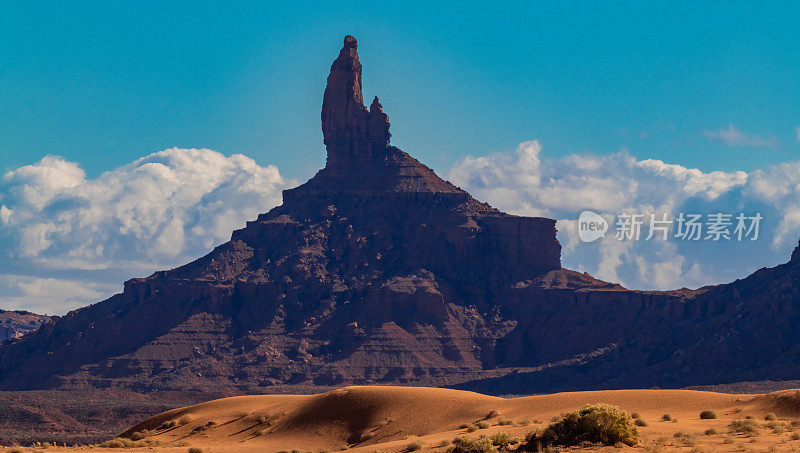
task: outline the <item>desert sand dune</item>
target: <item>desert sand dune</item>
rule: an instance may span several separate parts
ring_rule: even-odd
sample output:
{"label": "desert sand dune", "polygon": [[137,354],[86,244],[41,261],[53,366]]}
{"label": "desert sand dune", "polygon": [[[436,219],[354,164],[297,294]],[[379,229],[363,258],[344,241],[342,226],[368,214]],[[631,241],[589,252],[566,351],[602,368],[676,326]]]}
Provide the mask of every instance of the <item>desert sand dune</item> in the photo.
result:
{"label": "desert sand dune", "polygon": [[[563,413],[591,403],[615,404],[630,413],[638,413],[648,426],[639,427],[640,448],[650,451],[800,451],[800,436],[794,441],[791,436],[800,426],[791,421],[800,415],[800,392],[791,390],[762,395],[735,395],[685,390],[620,390],[564,393],[506,399],[458,390],[412,387],[354,386],[316,395],[267,395],[224,398],[159,414],[129,429],[121,436],[151,443],[150,448],[132,448],[125,451],[187,452],[190,447],[199,448],[205,453],[298,451],[307,452],[335,451],[346,449],[356,452],[406,452],[410,443],[419,442],[423,451],[446,451],[445,444],[458,435],[477,437],[501,431],[520,437]],[[750,435],[730,432],[729,423],[747,418],[758,423],[758,434]],[[705,410],[717,413],[717,419],[701,419],[699,413]],[[617,450],[613,447],[580,449],[581,451]],[[469,432],[462,425],[472,425],[479,429]],[[670,414],[672,421],[661,421],[663,414]],[[764,418],[773,412],[777,419],[769,421]],[[47,451],[73,451],[77,449],[51,449]],[[716,430],[715,434],[704,434],[709,429]],[[107,449],[95,447],[91,451],[103,451]]]}

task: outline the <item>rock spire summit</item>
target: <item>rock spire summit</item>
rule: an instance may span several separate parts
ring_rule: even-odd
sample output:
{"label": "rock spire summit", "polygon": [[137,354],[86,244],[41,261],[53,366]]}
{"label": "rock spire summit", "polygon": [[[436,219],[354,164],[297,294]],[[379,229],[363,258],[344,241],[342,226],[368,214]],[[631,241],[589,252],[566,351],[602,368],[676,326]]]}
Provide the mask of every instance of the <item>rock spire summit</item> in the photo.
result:
{"label": "rock spire summit", "polygon": [[390,138],[388,117],[383,111],[377,96],[368,111],[365,107],[361,87],[362,69],[357,50],[357,41],[353,36],[347,35],[337,58],[332,64],[324,94],[321,118],[324,142],[327,149],[328,165],[334,167],[350,165],[353,161],[369,160],[386,154]]}

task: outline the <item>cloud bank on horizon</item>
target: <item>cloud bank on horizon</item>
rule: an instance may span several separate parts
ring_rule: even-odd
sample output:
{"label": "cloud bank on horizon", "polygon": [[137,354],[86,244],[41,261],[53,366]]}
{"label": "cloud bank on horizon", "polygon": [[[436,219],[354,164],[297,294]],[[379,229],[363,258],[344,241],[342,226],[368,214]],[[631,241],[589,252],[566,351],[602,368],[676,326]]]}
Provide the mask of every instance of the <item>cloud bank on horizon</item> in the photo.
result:
{"label": "cloud bank on horizon", "polygon": [[[557,159],[542,159],[540,143],[531,141],[520,144],[516,151],[479,157],[466,157],[449,170],[447,177],[453,182],[502,210],[515,214],[556,218],[563,249],[562,262],[565,267],[588,272],[601,279],[617,282],[634,289],[672,289],[722,283],[743,277],[759,268],[786,262],[800,235],[800,161],[783,163],[751,172],[705,172],[653,159],[638,160],[625,150],[609,155],[575,154]],[[650,214],[675,220],[680,213],[708,216],[718,213],[762,215],[758,240],[691,241],[674,238],[676,224],[671,225],[667,240],[645,240],[646,230],[639,241],[615,239],[614,220],[621,214],[642,214],[646,220]],[[611,232],[597,242],[584,243],[579,240],[577,218],[584,209],[596,212],[608,218]]]}
{"label": "cloud bank on horizon", "polygon": [[[639,160],[624,150],[612,155],[575,154],[555,159],[546,158],[538,141],[522,142],[515,151],[461,159],[443,176],[498,208],[516,214],[557,218],[564,266],[637,289],[670,289],[720,283],[742,277],[759,268],[787,261],[800,233],[800,161],[789,162],[750,172],[705,172],[653,159]],[[89,180],[78,164],[53,156],[6,173],[0,181],[0,242],[7,255],[0,267],[0,308],[57,314],[98,301],[119,291],[124,280],[187,263],[229,239],[231,231],[281,203],[281,191],[298,183],[282,176],[276,166],[261,166],[244,155],[225,156],[212,150],[174,148],[154,153]],[[622,213],[665,213],[673,217],[679,213],[758,212],[764,217],[758,241],[683,241],[676,239],[627,241],[615,240],[613,230],[598,242],[584,243],[578,239],[576,218],[586,208],[607,216]]]}

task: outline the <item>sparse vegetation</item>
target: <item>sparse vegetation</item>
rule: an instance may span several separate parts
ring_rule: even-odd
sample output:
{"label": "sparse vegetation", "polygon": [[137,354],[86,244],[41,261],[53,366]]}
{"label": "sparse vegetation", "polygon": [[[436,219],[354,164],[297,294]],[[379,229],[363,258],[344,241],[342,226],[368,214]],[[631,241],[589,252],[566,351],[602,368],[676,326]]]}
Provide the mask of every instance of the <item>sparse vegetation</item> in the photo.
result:
{"label": "sparse vegetation", "polygon": [[448,448],[447,453],[492,453],[496,452],[496,448],[492,444],[492,442],[489,438],[471,439],[459,436],[452,440],[453,445]]}
{"label": "sparse vegetation", "polygon": [[148,437],[152,434],[150,430],[145,429],[137,432],[135,432],[131,435],[130,439],[134,441],[142,440]]}
{"label": "sparse vegetation", "polygon": [[531,421],[528,419],[523,419],[519,421],[516,423],[520,426],[527,426],[531,424]]}
{"label": "sparse vegetation", "polygon": [[739,433],[747,435],[758,435],[760,427],[759,424],[752,420],[747,419],[743,420],[733,420],[729,425],[730,432]]}
{"label": "sparse vegetation", "polygon": [[520,441],[520,439],[509,434],[501,431],[502,432],[497,432],[487,437],[491,442],[493,446],[503,446],[516,443]]}
{"label": "sparse vegetation", "polygon": [[637,412],[635,412],[630,414],[632,419],[640,419],[641,417],[639,413]]}
{"label": "sparse vegetation", "polygon": [[647,426],[647,424],[644,420],[640,418],[636,418],[634,421],[634,423],[636,426],[645,427]]}
{"label": "sparse vegetation", "polygon": [[717,434],[717,432],[715,429],[711,428],[704,431],[705,436],[706,435],[709,436]]}
{"label": "sparse vegetation", "polygon": [[175,420],[168,420],[161,425],[160,429],[169,429],[178,426],[178,422]]}
{"label": "sparse vegetation", "polygon": [[421,450],[424,446],[424,442],[421,440],[417,440],[407,444],[406,449],[406,451],[412,452],[413,451]]}
{"label": "sparse vegetation", "polygon": [[791,440],[800,440],[800,432],[796,431],[792,433],[790,437]]}
{"label": "sparse vegetation", "polygon": [[503,418],[499,418],[497,424],[500,426],[505,426],[512,425],[513,423],[511,420]]}
{"label": "sparse vegetation", "polygon": [[773,421],[777,419],[777,418],[776,414],[772,413],[769,413],[765,415],[764,419],[767,421]]}
{"label": "sparse vegetation", "polygon": [[201,448],[197,447],[191,447],[188,449],[188,453],[203,453],[203,451]]}
{"label": "sparse vegetation", "polygon": [[451,442],[447,440],[442,440],[438,445],[437,443],[437,447],[444,447],[449,446]]}
{"label": "sparse vegetation", "polygon": [[159,445],[159,441],[147,440],[134,440],[126,438],[115,438],[99,444],[100,447],[107,448],[137,448],[150,447]]}
{"label": "sparse vegetation", "polygon": [[678,432],[673,435],[674,438],[680,445],[690,447],[696,445],[697,434],[689,433]]}
{"label": "sparse vegetation", "polygon": [[178,419],[178,424],[182,426],[192,422],[193,421],[193,417],[187,414],[182,416]]}
{"label": "sparse vegetation", "polygon": [[486,429],[490,427],[492,425],[486,421],[480,421],[475,424],[479,430],[480,429]]}
{"label": "sparse vegetation", "polygon": [[716,419],[717,417],[717,413],[711,410],[703,410],[700,414],[700,419]]}
{"label": "sparse vegetation", "polygon": [[364,442],[374,438],[375,434],[371,432],[365,432],[367,433],[362,433],[360,437],[361,442]]}
{"label": "sparse vegetation", "polygon": [[618,407],[606,404],[586,405],[577,411],[566,414],[559,420],[550,424],[547,428],[541,429],[530,434],[525,449],[536,451],[553,446],[570,446],[588,442],[612,445],[619,443],[632,446],[638,442],[638,433],[630,416]]}
{"label": "sparse vegetation", "polygon": [[661,418],[661,421],[668,422],[668,421],[672,421],[672,416],[669,414],[663,414]]}

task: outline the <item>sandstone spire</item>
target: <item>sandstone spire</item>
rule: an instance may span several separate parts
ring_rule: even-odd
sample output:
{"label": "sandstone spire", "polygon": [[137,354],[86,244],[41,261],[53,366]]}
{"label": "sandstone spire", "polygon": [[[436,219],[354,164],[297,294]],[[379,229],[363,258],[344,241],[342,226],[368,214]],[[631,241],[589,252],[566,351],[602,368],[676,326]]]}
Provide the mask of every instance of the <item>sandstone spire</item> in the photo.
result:
{"label": "sandstone spire", "polygon": [[382,112],[382,108],[376,97],[370,109],[365,109],[361,87],[362,67],[358,57],[357,42],[353,36],[347,35],[338,56],[331,66],[324,95],[321,116],[324,142],[328,152],[328,165],[334,167],[349,165],[376,157],[384,154],[389,144],[389,127],[388,116]]}

